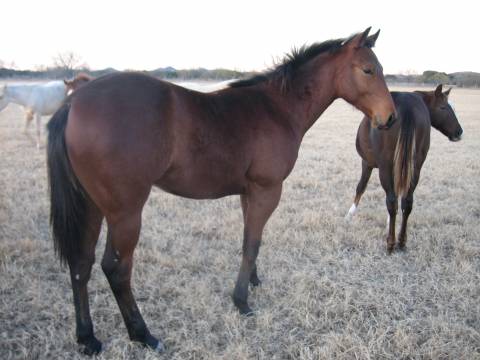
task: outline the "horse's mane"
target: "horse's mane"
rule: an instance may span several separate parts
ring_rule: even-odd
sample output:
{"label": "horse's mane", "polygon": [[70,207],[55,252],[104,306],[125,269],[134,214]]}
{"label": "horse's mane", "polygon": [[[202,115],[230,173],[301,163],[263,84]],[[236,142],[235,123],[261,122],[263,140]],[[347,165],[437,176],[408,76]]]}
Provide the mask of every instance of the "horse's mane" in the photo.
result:
{"label": "horse's mane", "polygon": [[[300,67],[314,58],[321,54],[328,53],[332,54],[339,50],[343,45],[347,43],[357,35],[357,33],[347,38],[335,39],[328,40],[320,43],[315,43],[309,46],[304,45],[299,48],[293,48],[290,53],[285,55],[285,57],[271,68],[261,73],[250,78],[236,81],[230,83],[229,87],[234,88],[245,87],[255,85],[264,82],[274,80],[280,84],[283,90],[287,89],[294,75]],[[365,46],[372,47],[373,44],[369,43],[367,39]]]}

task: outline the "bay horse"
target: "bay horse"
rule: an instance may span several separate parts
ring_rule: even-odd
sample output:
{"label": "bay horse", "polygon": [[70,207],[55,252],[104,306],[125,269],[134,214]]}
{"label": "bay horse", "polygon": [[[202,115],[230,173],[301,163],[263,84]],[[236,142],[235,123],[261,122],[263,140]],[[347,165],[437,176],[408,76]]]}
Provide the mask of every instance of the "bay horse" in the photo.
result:
{"label": "bay horse", "polygon": [[371,126],[368,117],[364,117],[357,132],[356,143],[357,152],[362,159],[362,173],[356,191],[354,201],[346,216],[347,220],[353,216],[357,208],[361,197],[365,190],[373,169],[378,167],[381,185],[385,191],[389,219],[388,224],[387,249],[388,253],[393,252],[395,245],[395,220],[398,207],[398,196],[401,196],[402,223],[398,238],[398,249],[404,249],[407,241],[407,222],[413,206],[413,194],[418,183],[421,170],[429,150],[431,125],[438,130],[452,141],[460,141],[463,132],[454,111],[448,101],[449,90],[442,92],[442,85],[438,85],[435,91],[395,92],[391,92],[396,108],[398,121],[387,131],[379,131]]}
{"label": "bay horse", "polygon": [[175,195],[193,199],[215,199],[230,195],[240,195],[244,221],[243,253],[239,272],[233,294],[233,302],[241,314],[253,313],[247,302],[249,282],[254,286],[259,284],[256,262],[264,226],[279,202],[284,181],[294,166],[303,136],[335,98],[343,98],[369,116],[373,127],[386,128],[394,122],[394,105],[384,80],[382,68],[372,49],[379,33],[369,36],[369,29],[345,39],[331,40],[296,49],[274,68],[252,78],[233,82],[227,88],[209,93],[200,93],[139,73],[116,73],[95,79],[73,93],[48,123],[48,166],[51,206],[50,216],[55,248],[62,262],[69,265],[75,307],[77,340],[85,354],[95,354],[101,350],[101,344],[94,335],[88,300],[87,287],[101,225],[105,217],[108,227],[106,247],[101,265],[116,299],[131,339],[160,352],[163,348],[163,343],[151,335],[140,313],[131,290],[131,275],[134,249],[139,239],[142,209],[153,185]]}
{"label": "bay horse", "polygon": [[37,148],[40,148],[41,138],[41,117],[47,115],[52,115],[62,105],[66,98],[69,91],[73,91],[92,79],[87,74],[80,74],[72,80],[54,81],[41,84],[37,83],[25,84],[5,84],[0,94],[0,112],[10,103],[15,103],[24,107],[26,118],[24,131],[26,134],[30,124],[35,116],[36,122],[36,142]]}

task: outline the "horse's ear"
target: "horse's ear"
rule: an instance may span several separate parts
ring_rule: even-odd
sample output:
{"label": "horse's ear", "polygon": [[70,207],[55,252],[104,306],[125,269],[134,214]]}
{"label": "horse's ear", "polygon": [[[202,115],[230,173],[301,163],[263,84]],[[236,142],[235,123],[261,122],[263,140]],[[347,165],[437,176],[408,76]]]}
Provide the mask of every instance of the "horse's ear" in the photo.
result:
{"label": "horse's ear", "polygon": [[443,85],[441,84],[439,85],[438,85],[435,91],[435,95],[436,97],[440,97],[442,94],[442,87]]}
{"label": "horse's ear", "polygon": [[369,48],[373,48],[375,45],[375,43],[378,38],[380,32],[380,28],[376,33],[370,36],[368,36],[365,42],[365,46]]}
{"label": "horse's ear", "polygon": [[348,40],[345,44],[347,46],[351,48],[360,48],[365,46],[368,36],[371,27],[369,27],[362,33],[357,34]]}
{"label": "horse's ear", "polygon": [[448,97],[450,92],[452,89],[452,87],[451,87],[443,93],[444,95]]}

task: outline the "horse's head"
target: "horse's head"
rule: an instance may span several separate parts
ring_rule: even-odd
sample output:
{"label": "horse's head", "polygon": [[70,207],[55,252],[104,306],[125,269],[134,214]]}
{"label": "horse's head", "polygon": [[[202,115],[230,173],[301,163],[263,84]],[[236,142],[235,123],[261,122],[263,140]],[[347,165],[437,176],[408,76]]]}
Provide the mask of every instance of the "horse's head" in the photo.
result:
{"label": "horse's head", "polygon": [[422,97],[429,110],[431,121],[431,125],[449,138],[450,141],[457,141],[461,140],[463,130],[459,123],[455,113],[448,100],[448,96],[451,90],[451,88],[444,92],[442,92],[442,84],[437,86],[435,91],[426,92],[424,91],[416,91],[416,93],[420,94]]}
{"label": "horse's head", "polygon": [[71,91],[74,91],[81,87],[93,79],[92,77],[84,73],[80,73],[74,78],[70,80],[64,79],[64,85],[65,83],[67,89],[67,93]]}
{"label": "horse's head", "polygon": [[363,112],[366,116],[370,118],[371,123],[374,128],[389,128],[395,120],[395,106],[384,79],[382,67],[377,58],[372,50],[379,35],[379,31],[373,35],[369,36],[370,27],[363,32],[352,37],[343,44],[337,56],[338,65],[336,68],[335,84],[337,91],[337,95],[345,100]]}

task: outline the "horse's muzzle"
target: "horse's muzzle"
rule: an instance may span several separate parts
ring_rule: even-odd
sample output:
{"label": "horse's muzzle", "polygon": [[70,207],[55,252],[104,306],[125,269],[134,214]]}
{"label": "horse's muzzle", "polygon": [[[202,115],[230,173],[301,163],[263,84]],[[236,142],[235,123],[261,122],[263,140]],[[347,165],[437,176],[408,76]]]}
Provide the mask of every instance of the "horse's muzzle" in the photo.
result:
{"label": "horse's muzzle", "polygon": [[463,129],[461,128],[459,128],[456,133],[452,136],[449,136],[449,140],[453,142],[456,142],[461,140],[463,132]]}
{"label": "horse's muzzle", "polygon": [[389,117],[387,121],[384,125],[378,125],[378,129],[382,130],[386,130],[390,128],[396,120],[396,117],[394,113],[392,113]]}

